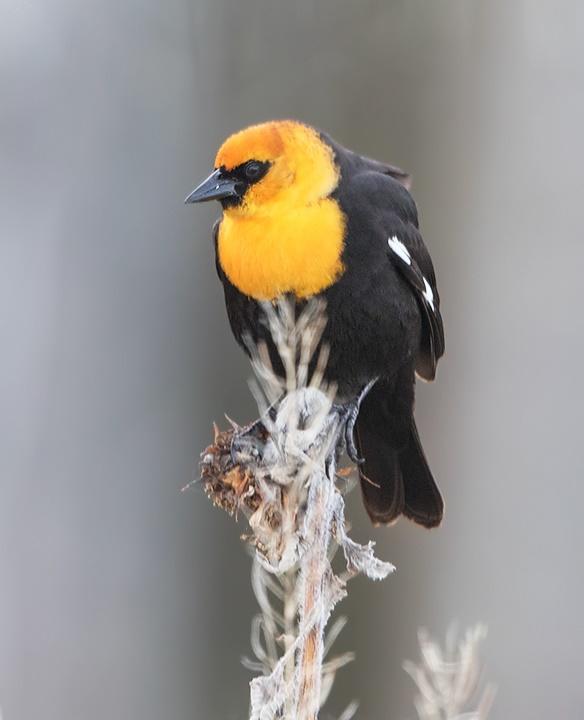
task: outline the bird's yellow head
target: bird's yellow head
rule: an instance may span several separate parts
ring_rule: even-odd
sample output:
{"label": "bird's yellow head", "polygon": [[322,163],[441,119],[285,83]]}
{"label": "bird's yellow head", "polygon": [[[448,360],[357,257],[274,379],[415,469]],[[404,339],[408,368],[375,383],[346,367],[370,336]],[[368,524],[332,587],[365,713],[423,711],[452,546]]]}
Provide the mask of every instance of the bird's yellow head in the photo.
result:
{"label": "bird's yellow head", "polygon": [[272,121],[244,129],[228,138],[217,153],[214,172],[190,194],[186,202],[199,202],[215,199],[220,201],[224,211],[217,235],[217,252],[219,264],[231,283],[243,293],[256,299],[271,300],[284,293],[292,293],[303,298],[319,293],[332,284],[343,272],[342,256],[346,222],[338,202],[330,196],[339,184],[340,175],[332,148],[315,129],[296,121]]}
{"label": "bird's yellow head", "polygon": [[187,202],[199,202],[215,199],[220,200],[227,214],[248,215],[265,212],[278,212],[278,207],[298,207],[310,205],[328,196],[338,186],[339,174],[332,149],[313,128],[296,121],[285,120],[268,122],[249,127],[232,135],[223,143],[216,156],[214,172],[187,198]]}

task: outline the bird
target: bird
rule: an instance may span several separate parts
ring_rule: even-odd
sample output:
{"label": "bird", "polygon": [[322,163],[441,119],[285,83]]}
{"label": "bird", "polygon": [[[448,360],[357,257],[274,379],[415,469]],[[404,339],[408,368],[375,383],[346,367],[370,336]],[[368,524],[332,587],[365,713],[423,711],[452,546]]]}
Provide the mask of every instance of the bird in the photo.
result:
{"label": "bird", "polygon": [[223,211],[213,230],[216,269],[223,286],[228,319],[236,340],[247,351],[247,340],[271,342],[261,316],[263,304],[288,296],[301,305],[314,297],[325,300],[327,319],[322,340],[328,345],[327,379],[336,382],[338,397],[355,398],[370,388],[360,400],[354,426],[354,442],[359,455],[358,469],[365,508],[374,525],[391,525],[402,515],[427,529],[440,525],[445,505],[424,454],[414,417],[415,377],[431,382],[435,377],[437,364],[444,351],[444,331],[433,263],[420,232],[416,205],[409,191],[411,177],[400,168],[354,153],[311,125],[295,120],[275,120],[253,125],[230,135],[217,151],[213,172],[189,194],[186,204],[218,200]]}

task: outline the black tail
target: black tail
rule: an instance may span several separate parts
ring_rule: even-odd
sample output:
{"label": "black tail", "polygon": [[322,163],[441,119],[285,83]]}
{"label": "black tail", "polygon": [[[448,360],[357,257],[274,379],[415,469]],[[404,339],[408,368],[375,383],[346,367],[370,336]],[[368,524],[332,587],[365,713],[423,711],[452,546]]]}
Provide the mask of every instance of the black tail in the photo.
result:
{"label": "black tail", "polygon": [[[441,495],[431,473],[422,448],[413,416],[403,423],[388,414],[387,400],[381,404],[374,387],[373,394],[365,399],[358,416],[356,427],[356,443],[364,463],[359,468],[363,498],[366,510],[374,524],[390,524],[402,514],[420,525],[430,528],[438,526],[442,520],[444,507]],[[403,428],[400,433],[397,428],[403,424]]]}

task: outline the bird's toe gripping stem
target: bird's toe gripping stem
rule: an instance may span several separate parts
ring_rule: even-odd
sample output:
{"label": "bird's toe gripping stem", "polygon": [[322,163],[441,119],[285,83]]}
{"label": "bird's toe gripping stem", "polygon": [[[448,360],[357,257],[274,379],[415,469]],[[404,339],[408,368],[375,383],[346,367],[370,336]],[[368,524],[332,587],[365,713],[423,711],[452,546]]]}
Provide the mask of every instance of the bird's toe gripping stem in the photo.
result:
{"label": "bird's toe gripping stem", "polygon": [[361,404],[363,400],[377,381],[377,377],[364,386],[356,398],[346,403],[333,406],[339,413],[341,420],[344,424],[344,439],[346,452],[352,462],[358,465],[363,463],[364,459],[360,457],[359,452],[354,439],[354,431]]}
{"label": "bird's toe gripping stem", "polygon": [[261,417],[247,425],[243,426],[238,425],[227,417],[233,428],[233,434],[231,442],[230,454],[232,464],[236,465],[240,464],[242,460],[247,461],[251,459],[256,460],[261,460],[262,452],[263,447],[269,434],[268,426],[270,422],[274,420],[276,411],[275,405],[271,405]]}

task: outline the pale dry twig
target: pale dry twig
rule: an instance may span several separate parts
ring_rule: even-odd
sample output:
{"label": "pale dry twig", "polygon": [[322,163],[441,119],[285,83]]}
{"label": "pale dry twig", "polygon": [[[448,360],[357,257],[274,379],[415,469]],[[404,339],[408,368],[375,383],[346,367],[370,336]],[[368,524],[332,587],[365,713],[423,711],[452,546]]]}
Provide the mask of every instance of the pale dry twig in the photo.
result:
{"label": "pale dry twig", "polygon": [[486,627],[480,624],[467,630],[461,642],[456,643],[456,631],[454,627],[449,632],[444,650],[428,636],[427,631],[421,630],[419,634],[421,658],[419,663],[408,662],[404,663],[404,668],[413,679],[418,689],[415,705],[420,720],[486,720],[494,698],[494,685],[487,685],[476,701],[474,709],[470,709],[478,694],[481,674],[479,647],[486,634]]}
{"label": "pale dry twig", "polygon": [[[344,499],[336,484],[336,462],[344,440],[345,408],[335,405],[335,389],[323,380],[328,350],[319,343],[326,320],[322,303],[308,303],[299,316],[291,303],[282,300],[277,306],[265,305],[266,320],[283,372],[275,371],[266,345],[249,346],[256,378],[253,390],[262,413],[260,421],[243,428],[236,425],[230,433],[216,432],[215,443],[202,454],[202,483],[214,502],[231,512],[242,511],[248,518],[252,534],[247,538],[256,550],[252,583],[261,609],[252,626],[252,646],[256,659],[246,664],[262,674],[250,682],[251,720],[314,720],[331,687],[335,672],[352,659],[351,653],[325,661],[326,653],[343,626],[334,624],[327,640],[324,631],[333,608],[346,594],[346,579],[358,572],[378,581],[393,571],[393,566],[374,557],[373,544],[361,545],[348,537],[344,515]],[[334,573],[330,560],[335,545],[342,547],[348,572],[345,578]],[[356,707],[350,706],[342,716],[346,720],[353,715]]]}

